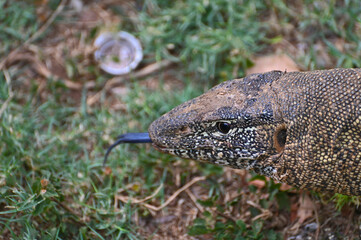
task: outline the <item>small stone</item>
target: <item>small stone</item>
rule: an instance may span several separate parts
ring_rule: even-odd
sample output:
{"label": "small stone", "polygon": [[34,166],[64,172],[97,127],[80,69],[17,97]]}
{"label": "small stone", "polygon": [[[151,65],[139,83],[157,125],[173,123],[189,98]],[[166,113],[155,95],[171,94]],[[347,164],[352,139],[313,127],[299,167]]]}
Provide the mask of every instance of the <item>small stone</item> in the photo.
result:
{"label": "small stone", "polygon": [[308,224],[304,227],[306,231],[311,232],[313,232],[317,230],[318,226],[319,225],[315,222],[311,222],[313,223]]}

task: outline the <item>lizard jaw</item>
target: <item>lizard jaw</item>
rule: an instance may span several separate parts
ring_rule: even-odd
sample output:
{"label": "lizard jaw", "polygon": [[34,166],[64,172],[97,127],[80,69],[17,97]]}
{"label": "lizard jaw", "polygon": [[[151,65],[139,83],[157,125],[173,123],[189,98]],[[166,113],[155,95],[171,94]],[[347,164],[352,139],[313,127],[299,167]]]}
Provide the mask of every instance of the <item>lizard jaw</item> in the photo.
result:
{"label": "lizard jaw", "polygon": [[152,145],[155,149],[161,152],[168,153],[169,150],[172,150],[166,147],[161,145],[159,145],[153,142]]}

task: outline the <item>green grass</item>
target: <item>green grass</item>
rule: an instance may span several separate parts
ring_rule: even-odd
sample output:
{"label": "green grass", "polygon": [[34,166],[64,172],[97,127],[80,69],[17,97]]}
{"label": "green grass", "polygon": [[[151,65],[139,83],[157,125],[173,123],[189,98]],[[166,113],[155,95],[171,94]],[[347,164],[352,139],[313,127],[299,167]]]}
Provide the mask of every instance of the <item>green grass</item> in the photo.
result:
{"label": "green grass", "polygon": [[[30,78],[24,77],[25,65],[13,65],[0,72],[0,106],[7,105],[1,113],[0,132],[0,235],[15,239],[141,239],[148,235],[141,234],[142,227],[135,224],[134,215],[146,219],[152,216],[150,211],[143,207],[120,202],[114,207],[114,199],[121,189],[123,194],[141,199],[152,194],[162,182],[166,186],[157,194],[155,202],[161,204],[177,189],[166,184],[174,181],[177,168],[183,169],[180,176],[182,186],[195,176],[204,174],[208,180],[201,185],[207,192],[208,202],[198,201],[202,206],[225,211],[246,200],[246,196],[240,196],[226,206],[220,200],[227,193],[224,184],[217,181],[222,177],[222,168],[204,164],[197,164],[159,153],[147,146],[141,145],[126,145],[115,148],[107,161],[112,173],[105,171],[102,165],[105,150],[119,134],[127,132],[146,131],[151,122],[175,106],[198,95],[216,83],[242,75],[252,64],[251,57],[258,55],[265,55],[279,49],[281,41],[286,40],[296,47],[302,45],[302,50],[298,49],[293,57],[303,69],[320,69],[330,67],[361,67],[361,7],[358,1],[314,1],[306,0],[301,3],[288,5],[282,0],[258,1],[195,0],[183,1],[150,0],[139,3],[136,22],[124,17],[118,27],[134,33],[142,40],[147,64],[167,58],[179,64],[171,71],[172,77],[181,79],[183,88],[167,89],[166,84],[168,75],[161,73],[155,76],[162,84],[155,90],[148,89],[139,79],[131,79],[125,85],[129,92],[121,97],[114,97],[103,91],[99,104],[88,106],[86,102],[89,91],[81,90],[76,93],[53,79],[47,79],[42,91],[37,76]],[[29,1],[19,1],[13,2],[0,0],[0,61],[38,30],[41,25],[36,16],[36,7]],[[232,221],[209,210],[199,216],[188,229],[190,235],[197,236],[207,234],[219,239],[244,239],[281,238],[281,230],[269,228],[269,220],[258,220],[251,224],[242,220]],[[279,186],[271,182],[261,191],[268,196],[259,200],[259,204],[266,209],[270,208],[289,213],[289,202],[293,195],[280,191]],[[98,71],[97,66],[92,63],[88,67],[87,75],[80,75],[82,71],[68,71],[69,79],[97,79],[98,92],[109,76]],[[359,199],[338,195],[334,197],[337,207],[358,203]],[[64,20],[60,15],[50,28],[35,45],[41,48],[52,28]],[[71,60],[64,52],[66,60],[74,68],[82,66],[83,56]],[[109,98],[125,105],[125,110],[113,110]],[[111,6],[103,10],[123,16],[125,12]],[[259,210],[255,208],[250,210],[253,218],[259,214]],[[336,38],[343,43],[343,49],[336,48]],[[49,9],[55,9],[57,1],[50,1]],[[252,194],[262,196],[256,189],[249,189]],[[92,38],[102,27],[93,28]]]}
{"label": "green grass", "polygon": [[34,13],[35,9],[34,6],[22,1],[15,1],[10,4],[9,5],[9,1],[1,0],[0,3],[0,34],[1,48],[0,57],[4,57],[9,50],[13,47],[20,44],[25,41],[37,30],[39,26]]}

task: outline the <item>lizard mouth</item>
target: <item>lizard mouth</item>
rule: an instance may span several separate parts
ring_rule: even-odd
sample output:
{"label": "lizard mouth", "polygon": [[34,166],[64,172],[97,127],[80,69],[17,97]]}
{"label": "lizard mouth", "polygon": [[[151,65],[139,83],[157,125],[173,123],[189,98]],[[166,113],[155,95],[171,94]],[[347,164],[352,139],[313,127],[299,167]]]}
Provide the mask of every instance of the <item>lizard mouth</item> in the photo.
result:
{"label": "lizard mouth", "polygon": [[152,141],[152,146],[157,150],[161,152],[168,153],[176,151],[183,151],[200,150],[210,150],[214,149],[210,146],[197,147],[191,148],[192,147],[186,148],[172,148],[171,146],[167,146],[163,145],[153,142]]}
{"label": "lizard mouth", "polygon": [[163,145],[157,144],[153,142],[152,145],[155,149],[161,152],[168,153],[173,150],[175,149],[173,149]]}

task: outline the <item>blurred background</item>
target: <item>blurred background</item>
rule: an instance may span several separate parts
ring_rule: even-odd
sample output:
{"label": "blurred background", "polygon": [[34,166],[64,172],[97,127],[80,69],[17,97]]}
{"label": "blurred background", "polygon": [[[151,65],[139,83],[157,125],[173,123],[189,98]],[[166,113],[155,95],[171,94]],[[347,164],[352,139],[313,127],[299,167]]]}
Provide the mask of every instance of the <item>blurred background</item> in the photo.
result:
{"label": "blurred background", "polygon": [[[361,4],[358,0],[298,1],[274,0],[182,0],[178,1],[134,0],[52,0],[18,1],[0,0],[0,239],[260,239],[352,239],[360,237],[360,222],[359,198],[299,191],[243,170],[234,170],[196,162],[158,153],[149,144],[120,146],[113,150],[105,168],[102,163],[106,148],[123,132],[145,132],[151,122],[177,105],[199,95],[218,83],[252,73],[276,69],[289,71],[323,69],[339,67],[349,68],[361,66]],[[143,49],[143,59],[135,70],[125,75],[111,75],[101,70],[94,57],[96,37],[105,32],[127,31],[139,39]]]}

